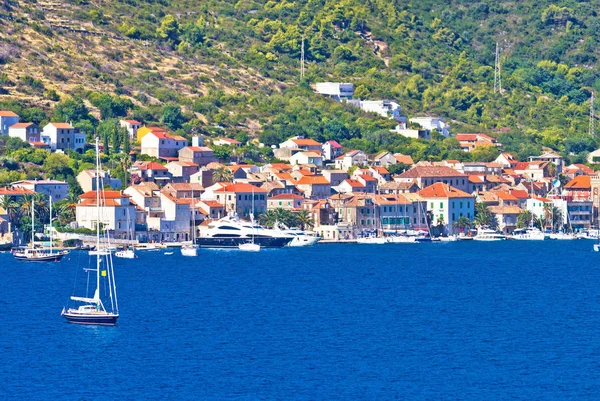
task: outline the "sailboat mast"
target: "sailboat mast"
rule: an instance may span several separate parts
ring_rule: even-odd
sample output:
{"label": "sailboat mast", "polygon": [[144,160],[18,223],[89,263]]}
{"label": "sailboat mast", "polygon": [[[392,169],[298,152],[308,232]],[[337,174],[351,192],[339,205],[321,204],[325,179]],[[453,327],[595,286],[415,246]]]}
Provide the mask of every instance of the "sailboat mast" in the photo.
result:
{"label": "sailboat mast", "polygon": [[52,253],[53,247],[53,235],[52,212],[52,196],[49,196],[49,201],[50,219],[50,253]]}
{"label": "sailboat mast", "polygon": [[35,203],[35,200],[32,196],[31,201],[31,224],[32,244],[32,249],[36,248],[35,247],[35,231],[34,227],[35,227],[34,207]]}
{"label": "sailboat mast", "polygon": [[100,212],[100,191],[99,168],[99,153],[98,136],[95,140],[96,160],[96,173],[95,177],[96,189],[96,247],[96,258],[97,284],[96,291],[99,296],[100,284],[100,265],[101,261],[100,256],[100,220],[99,216]]}

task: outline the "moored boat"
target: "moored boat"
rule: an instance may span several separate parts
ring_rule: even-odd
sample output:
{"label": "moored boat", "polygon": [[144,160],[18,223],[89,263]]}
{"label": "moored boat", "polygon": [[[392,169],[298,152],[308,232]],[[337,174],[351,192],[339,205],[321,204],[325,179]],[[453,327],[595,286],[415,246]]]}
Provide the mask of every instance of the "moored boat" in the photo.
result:
{"label": "moored boat", "polygon": [[494,230],[489,228],[481,227],[483,228],[478,229],[477,235],[473,237],[473,240],[480,241],[498,241],[507,239],[505,235]]}

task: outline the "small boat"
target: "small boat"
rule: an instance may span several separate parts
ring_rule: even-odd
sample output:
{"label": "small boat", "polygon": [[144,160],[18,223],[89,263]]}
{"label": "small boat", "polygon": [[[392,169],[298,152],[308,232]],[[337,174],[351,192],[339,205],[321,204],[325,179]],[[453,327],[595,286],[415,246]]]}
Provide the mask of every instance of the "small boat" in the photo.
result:
{"label": "small boat", "polygon": [[386,242],[386,238],[382,237],[361,237],[363,238],[358,238],[356,242],[359,244],[376,244],[378,245],[387,243]]}
{"label": "small boat", "polygon": [[154,243],[148,243],[146,244],[141,244],[137,246],[137,249],[141,251],[157,251],[163,248],[165,248],[167,247],[160,244]]}
{"label": "small boat", "polygon": [[450,236],[442,236],[438,237],[439,241],[444,242],[455,242],[459,239],[456,236],[452,235]]}
{"label": "small boat", "polygon": [[575,234],[562,232],[558,232],[556,233],[551,233],[549,234],[549,238],[555,240],[573,240],[578,239]]}
{"label": "small boat", "polygon": [[242,251],[255,252],[259,252],[260,250],[260,246],[259,244],[251,243],[246,243],[242,244],[239,244],[238,248]]}
{"label": "small boat", "polygon": [[417,243],[417,237],[415,236],[399,235],[397,236],[393,236],[387,237],[387,242],[396,244],[399,243]]}
{"label": "small boat", "polygon": [[163,254],[169,256],[174,254],[174,252],[170,251],[172,252],[166,252]]}
{"label": "small boat", "polygon": [[181,251],[182,256],[189,256],[193,257],[198,256],[198,246],[196,245],[191,244],[189,245],[182,246]]}
{"label": "small boat", "polygon": [[129,248],[125,249],[115,252],[115,256],[121,258],[130,259],[134,259],[135,257],[135,252],[132,248]]}

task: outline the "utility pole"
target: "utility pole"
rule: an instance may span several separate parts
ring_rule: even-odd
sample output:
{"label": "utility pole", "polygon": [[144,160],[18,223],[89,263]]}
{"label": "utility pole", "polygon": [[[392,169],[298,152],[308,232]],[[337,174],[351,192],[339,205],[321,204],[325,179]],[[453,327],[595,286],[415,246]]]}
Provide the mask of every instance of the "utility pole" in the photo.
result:
{"label": "utility pole", "polygon": [[498,42],[496,42],[495,63],[494,87],[494,93],[500,93],[502,92],[501,81],[501,73],[500,58],[499,47]]}
{"label": "utility pole", "polygon": [[595,121],[594,98],[594,94],[592,91],[590,102],[590,108],[589,129],[589,134],[593,139],[595,136]]}
{"label": "utility pole", "polygon": [[304,40],[304,36],[302,36],[301,49],[301,56],[300,65],[301,63],[300,70],[301,78],[304,78],[305,70],[305,53]]}

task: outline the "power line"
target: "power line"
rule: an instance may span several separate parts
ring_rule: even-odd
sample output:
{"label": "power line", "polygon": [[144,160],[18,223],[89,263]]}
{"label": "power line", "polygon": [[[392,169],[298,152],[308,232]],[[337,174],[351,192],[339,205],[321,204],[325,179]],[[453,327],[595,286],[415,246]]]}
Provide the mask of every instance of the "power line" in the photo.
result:
{"label": "power line", "polygon": [[304,36],[302,36],[301,49],[301,59],[300,64],[301,62],[300,70],[301,78],[303,78],[305,73],[305,53],[304,40]]}
{"label": "power line", "polygon": [[591,137],[595,137],[595,130],[594,111],[594,94],[592,91],[590,102],[590,109],[589,128],[589,133]]}
{"label": "power line", "polygon": [[494,93],[502,93],[501,78],[500,54],[498,42],[496,42],[495,63],[494,87]]}

